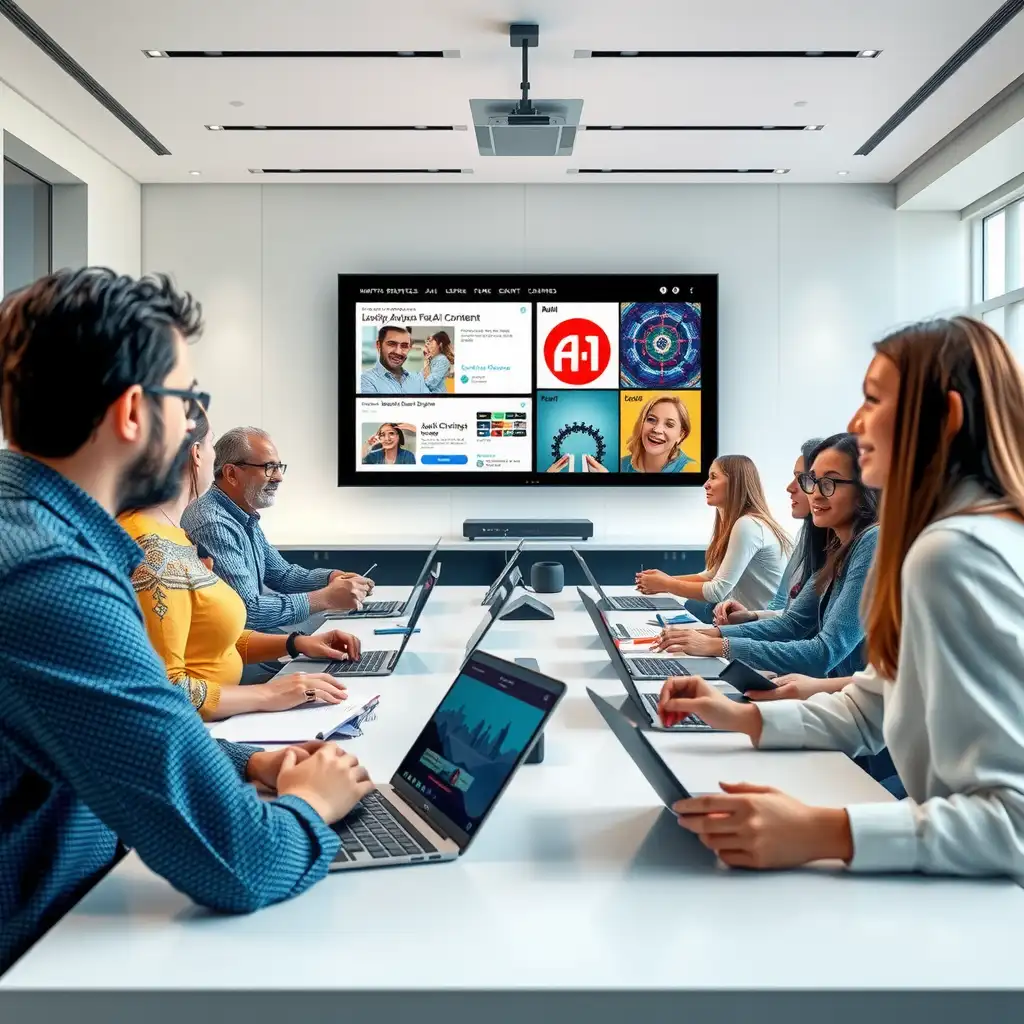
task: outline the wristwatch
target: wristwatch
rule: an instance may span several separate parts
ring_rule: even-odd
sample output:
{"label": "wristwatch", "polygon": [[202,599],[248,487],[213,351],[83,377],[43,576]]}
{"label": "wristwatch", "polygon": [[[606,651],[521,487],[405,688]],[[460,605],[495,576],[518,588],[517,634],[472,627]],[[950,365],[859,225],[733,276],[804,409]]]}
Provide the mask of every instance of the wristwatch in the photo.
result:
{"label": "wristwatch", "polygon": [[294,659],[299,657],[300,653],[295,646],[295,638],[301,636],[309,635],[301,631],[295,631],[288,635],[286,642],[286,649],[289,656]]}

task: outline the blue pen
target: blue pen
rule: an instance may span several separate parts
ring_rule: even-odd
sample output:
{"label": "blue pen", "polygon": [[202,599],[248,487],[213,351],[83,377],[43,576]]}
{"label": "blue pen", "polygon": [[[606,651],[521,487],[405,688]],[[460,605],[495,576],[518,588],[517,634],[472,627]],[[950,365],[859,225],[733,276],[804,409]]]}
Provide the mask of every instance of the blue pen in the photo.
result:
{"label": "blue pen", "polygon": [[384,627],[384,628],[374,628],[374,635],[403,635],[411,633],[420,633],[419,627],[409,631],[408,627]]}

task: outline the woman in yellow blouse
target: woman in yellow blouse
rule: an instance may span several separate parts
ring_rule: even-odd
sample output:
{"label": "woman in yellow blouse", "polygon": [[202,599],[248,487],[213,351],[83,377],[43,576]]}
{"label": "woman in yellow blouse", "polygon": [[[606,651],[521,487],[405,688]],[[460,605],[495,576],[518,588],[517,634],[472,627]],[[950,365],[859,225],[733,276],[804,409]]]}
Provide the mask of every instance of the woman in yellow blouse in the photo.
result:
{"label": "woman in yellow blouse", "polygon": [[[214,457],[212,437],[207,419],[201,416],[185,455],[184,484],[180,498],[152,508],[126,513],[118,522],[143,548],[145,559],[131,576],[152,644],[165,663],[170,683],[182,688],[205,720],[220,720],[242,712],[278,711],[313,702],[340,703],[348,696],[342,681],[322,673],[295,673],[262,684],[238,686],[244,664],[272,661],[285,656],[288,636],[245,630],[246,610],[243,601],[230,586],[214,574],[212,560],[202,559],[179,524],[184,508],[212,485]],[[311,636],[295,635],[294,646],[301,655],[327,661],[360,657],[359,639],[338,630]]]}

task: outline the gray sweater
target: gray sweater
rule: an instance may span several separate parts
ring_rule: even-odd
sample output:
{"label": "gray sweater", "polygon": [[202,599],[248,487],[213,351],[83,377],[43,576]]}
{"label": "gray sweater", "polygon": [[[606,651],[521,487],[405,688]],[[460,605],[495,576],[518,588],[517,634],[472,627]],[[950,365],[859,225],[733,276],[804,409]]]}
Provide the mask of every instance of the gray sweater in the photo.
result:
{"label": "gray sweater", "polygon": [[848,806],[855,854],[849,867],[863,871],[908,871],[963,875],[1008,875],[1024,881],[1024,524],[996,515],[960,515],[932,523],[913,544],[902,569],[903,624],[897,681],[882,680],[870,669],[857,675],[840,694],[819,694],[805,702],[787,701],[759,704],[763,719],[762,748],[799,747],[842,750],[852,756],[877,752],[887,745],[909,798],[902,801]]}

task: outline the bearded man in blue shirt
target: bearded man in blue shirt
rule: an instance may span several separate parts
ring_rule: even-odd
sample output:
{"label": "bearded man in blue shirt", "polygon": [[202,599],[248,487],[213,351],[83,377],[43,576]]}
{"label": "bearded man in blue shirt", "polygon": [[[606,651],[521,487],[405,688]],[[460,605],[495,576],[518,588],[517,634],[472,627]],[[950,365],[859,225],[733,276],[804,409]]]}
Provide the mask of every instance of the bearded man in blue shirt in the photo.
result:
{"label": "bearded man in blue shirt", "polygon": [[[332,743],[317,743],[271,752],[212,739],[182,690],[171,686],[147,636],[130,578],[143,553],[113,518],[122,510],[156,505],[174,497],[183,475],[194,419],[210,402],[195,386],[186,341],[201,331],[201,308],[162,277],[137,280],[94,268],[52,274],[0,303],[0,415],[9,450],[0,451],[0,823],[0,972],[70,908],[129,846],[153,870],[202,905],[225,912],[247,912],[300,893],[325,875],[340,843],[331,826],[372,788],[364,768]],[[254,781],[278,791],[275,800],[261,800]]]}

